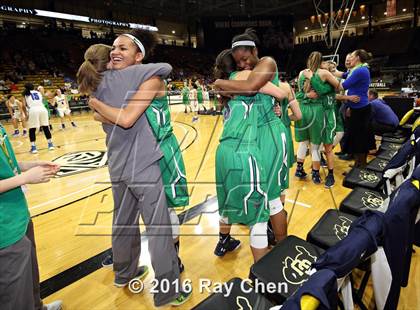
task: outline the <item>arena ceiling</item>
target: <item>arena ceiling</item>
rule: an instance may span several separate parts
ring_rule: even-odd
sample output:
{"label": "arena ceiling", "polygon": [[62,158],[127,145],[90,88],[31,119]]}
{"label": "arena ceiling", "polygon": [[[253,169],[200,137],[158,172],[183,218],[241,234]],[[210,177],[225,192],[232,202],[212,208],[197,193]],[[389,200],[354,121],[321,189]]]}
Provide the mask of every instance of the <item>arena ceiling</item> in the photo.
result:
{"label": "arena ceiling", "polygon": [[[316,13],[314,2],[320,3],[324,11],[329,11],[330,0],[297,0],[293,1],[285,0],[88,0],[68,0],[64,1],[54,0],[2,0],[3,4],[19,7],[42,9],[52,11],[111,19],[129,21],[133,21],[147,17],[151,18],[175,20],[184,22],[207,16],[248,16],[252,17],[265,15],[269,16],[285,14],[294,14],[297,20],[305,19]],[[386,0],[356,0],[356,10],[362,4],[373,4],[382,3],[386,6]],[[344,3],[352,4],[352,0],[333,0],[334,8],[338,9]]]}
{"label": "arena ceiling", "polygon": [[[315,10],[313,0],[301,0],[292,1],[286,0],[189,0],[180,0],[176,1],[170,0],[145,0],[141,1],[135,0],[105,0],[111,8],[127,6],[143,15],[166,16],[175,17],[181,19],[208,16],[253,16],[266,15],[293,14],[299,19],[315,14]],[[365,1],[357,0],[355,5],[386,2],[386,0],[367,0]],[[314,0],[324,6],[324,10],[328,10],[330,4],[330,0]],[[339,7],[343,1],[334,0],[334,6]],[[351,3],[351,0],[343,0],[346,2]]]}

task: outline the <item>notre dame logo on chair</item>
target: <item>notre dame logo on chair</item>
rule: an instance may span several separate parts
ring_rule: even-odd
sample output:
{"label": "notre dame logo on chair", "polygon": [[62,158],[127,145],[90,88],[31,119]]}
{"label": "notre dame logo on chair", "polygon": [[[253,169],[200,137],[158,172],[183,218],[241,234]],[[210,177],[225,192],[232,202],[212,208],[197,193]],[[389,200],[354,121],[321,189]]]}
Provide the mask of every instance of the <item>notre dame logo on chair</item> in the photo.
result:
{"label": "notre dame logo on chair", "polygon": [[287,256],[283,263],[284,266],[282,271],[284,279],[291,284],[299,285],[306,281],[310,275],[311,265],[316,261],[317,257],[310,254],[308,250],[300,245],[295,247],[297,254],[295,257]]}
{"label": "notre dame logo on chair", "polygon": [[102,151],[82,151],[78,152],[74,152],[63,155],[53,160],[53,161],[61,166],[60,170],[57,175],[57,176],[61,177],[75,174],[103,167],[107,164],[107,156],[106,152]]}

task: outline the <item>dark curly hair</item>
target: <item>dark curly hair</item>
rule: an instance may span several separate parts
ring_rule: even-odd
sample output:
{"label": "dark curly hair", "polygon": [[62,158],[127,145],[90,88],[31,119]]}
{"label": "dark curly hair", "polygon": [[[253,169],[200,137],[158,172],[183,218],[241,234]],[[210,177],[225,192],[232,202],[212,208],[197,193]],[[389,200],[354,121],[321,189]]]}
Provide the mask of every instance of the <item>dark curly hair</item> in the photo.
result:
{"label": "dark curly hair", "polygon": [[236,64],[234,59],[232,55],[232,50],[230,49],[226,49],[221,52],[216,58],[214,69],[214,75],[215,79],[228,79],[230,74],[236,70]]}
{"label": "dark curly hair", "polygon": [[[131,31],[130,34],[137,38],[143,45],[145,49],[146,53],[146,58],[153,54],[154,49],[156,46],[158,42],[158,37],[156,33],[156,32],[149,31],[136,28]],[[141,51],[140,50],[137,46],[139,52]]]}
{"label": "dark curly hair", "polygon": [[[252,28],[247,28],[244,33],[237,35],[232,39],[232,44],[239,41],[252,41],[258,46],[260,45],[260,41],[255,30]],[[249,46],[238,46],[233,49],[234,50],[238,48],[253,49],[253,47]]]}

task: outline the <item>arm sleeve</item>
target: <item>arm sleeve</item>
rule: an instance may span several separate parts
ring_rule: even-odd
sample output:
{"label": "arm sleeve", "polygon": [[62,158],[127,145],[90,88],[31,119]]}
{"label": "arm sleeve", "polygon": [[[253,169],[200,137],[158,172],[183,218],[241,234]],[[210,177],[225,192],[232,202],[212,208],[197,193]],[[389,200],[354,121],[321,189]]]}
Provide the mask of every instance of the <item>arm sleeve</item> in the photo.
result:
{"label": "arm sleeve", "polygon": [[341,79],[346,79],[348,76],[350,71],[345,71],[347,72],[344,72]]}
{"label": "arm sleeve", "polygon": [[352,74],[352,75],[345,80],[342,84],[342,85],[344,89],[348,89],[356,84],[360,82],[360,80],[364,80],[367,78],[366,71],[363,69],[356,69]]}

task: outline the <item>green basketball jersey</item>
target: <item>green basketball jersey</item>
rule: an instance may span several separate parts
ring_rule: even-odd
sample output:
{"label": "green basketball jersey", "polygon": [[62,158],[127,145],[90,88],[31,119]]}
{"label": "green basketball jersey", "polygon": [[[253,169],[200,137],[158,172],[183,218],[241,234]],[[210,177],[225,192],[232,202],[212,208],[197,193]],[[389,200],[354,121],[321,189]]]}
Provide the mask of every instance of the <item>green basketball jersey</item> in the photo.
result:
{"label": "green basketball jersey", "polygon": [[[19,241],[25,235],[30,218],[26,199],[21,187],[16,187],[16,188],[0,193],[0,249],[5,248]],[[4,180],[13,177],[21,172],[11,145],[4,128],[0,124],[0,180]]]}
{"label": "green basketball jersey", "polygon": [[187,103],[189,100],[189,89],[188,87],[184,87],[182,90],[182,99],[184,103]]}
{"label": "green basketball jersey", "polygon": [[310,99],[306,97],[306,95],[304,89],[304,84],[306,79],[304,75],[303,74],[299,76],[298,83],[298,91],[296,94],[296,99],[298,100],[299,104],[306,104],[310,103]]}
{"label": "green basketball jersey", "polygon": [[197,99],[198,103],[203,103],[203,90],[201,86],[200,85],[197,89]]}
{"label": "green basketball jersey", "polygon": [[335,90],[333,86],[326,81],[322,80],[317,72],[316,71],[311,79],[311,85],[313,88],[317,93],[319,97],[316,101],[322,104],[325,110],[326,109],[334,109],[335,107]]}
{"label": "green basketball jersey", "polygon": [[149,107],[146,111],[146,116],[153,132],[158,142],[161,151],[163,155],[159,162],[162,176],[162,180],[167,200],[168,207],[178,207],[188,205],[189,201],[187,182],[184,164],[181,151],[177,140],[173,133],[173,128],[171,124],[171,120],[167,94],[163,97],[154,99]]}
{"label": "green basketball jersey", "polygon": [[171,134],[173,130],[171,123],[170,113],[167,94],[163,97],[154,99],[149,107],[146,111],[146,115],[149,122],[151,128],[157,140],[160,141]]}
{"label": "green basketball jersey", "polygon": [[290,127],[291,123],[291,121],[289,117],[288,109],[289,105],[289,100],[286,98],[280,102],[280,104],[282,113],[281,118],[281,119],[283,123],[286,127]]}
{"label": "green basketball jersey", "polygon": [[224,108],[223,112],[224,116],[224,126],[220,142],[230,139],[237,139],[241,141],[241,143],[256,143],[257,139],[257,128],[258,112],[256,106],[256,96],[249,97],[243,96],[237,96],[228,101],[228,106]]}

